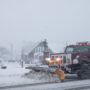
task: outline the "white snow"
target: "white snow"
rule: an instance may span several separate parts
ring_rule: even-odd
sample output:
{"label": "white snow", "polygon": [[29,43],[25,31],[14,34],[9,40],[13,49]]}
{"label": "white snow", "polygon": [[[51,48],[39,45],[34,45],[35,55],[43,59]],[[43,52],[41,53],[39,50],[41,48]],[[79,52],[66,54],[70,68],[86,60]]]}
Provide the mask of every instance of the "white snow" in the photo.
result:
{"label": "white snow", "polygon": [[7,66],[7,69],[0,69],[0,87],[5,86],[13,85],[24,84],[32,83],[36,82],[40,82],[40,80],[31,79],[24,77],[24,74],[29,72],[30,70],[24,68],[20,68],[22,67],[18,64],[20,63],[5,63],[3,64]]}
{"label": "white snow", "polygon": [[19,63],[4,63],[5,66],[7,66],[7,69],[0,69],[0,87],[7,86],[15,85],[26,84],[37,83],[44,82],[48,82],[55,81],[59,79],[59,77],[55,76],[54,74],[52,78],[52,75],[50,74],[47,75],[46,73],[36,73],[31,71],[30,73],[30,70],[26,69],[24,68],[26,67],[22,68],[21,67]]}
{"label": "white snow", "polygon": [[82,80],[80,81],[76,81],[68,82],[60,83],[50,84],[38,85],[34,86],[20,87],[13,88],[5,89],[6,90],[90,90],[90,89],[84,89],[86,88],[79,89],[75,89],[78,88],[90,86],[90,80]]}
{"label": "white snow", "polygon": [[[26,68],[21,68],[21,66],[17,63],[4,63],[4,66],[6,64],[7,65],[7,69],[0,69],[0,87],[8,86],[15,85],[28,84],[37,83],[44,82],[44,80],[39,80],[35,78],[34,79],[35,75],[34,74],[33,78],[29,78],[25,77],[24,76],[25,73],[29,73],[30,70],[24,69]],[[73,81],[61,83],[52,84],[48,84],[35,86],[20,87],[19,87],[15,89],[7,89],[10,90],[52,90],[52,89],[56,90],[60,90],[61,88],[61,90],[65,89],[70,90],[68,89],[73,88],[85,86],[90,86],[90,80],[82,80],[80,81]]]}

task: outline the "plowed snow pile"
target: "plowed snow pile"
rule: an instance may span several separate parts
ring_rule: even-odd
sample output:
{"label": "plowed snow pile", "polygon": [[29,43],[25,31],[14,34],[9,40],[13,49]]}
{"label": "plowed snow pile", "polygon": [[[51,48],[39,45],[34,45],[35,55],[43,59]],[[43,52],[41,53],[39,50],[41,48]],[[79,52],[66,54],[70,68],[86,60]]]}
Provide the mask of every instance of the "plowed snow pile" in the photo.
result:
{"label": "plowed snow pile", "polygon": [[47,82],[59,82],[60,80],[59,76],[55,74],[51,74],[50,72],[45,72],[39,71],[41,72],[30,71],[30,72],[25,74],[24,76],[28,78],[39,80]]}

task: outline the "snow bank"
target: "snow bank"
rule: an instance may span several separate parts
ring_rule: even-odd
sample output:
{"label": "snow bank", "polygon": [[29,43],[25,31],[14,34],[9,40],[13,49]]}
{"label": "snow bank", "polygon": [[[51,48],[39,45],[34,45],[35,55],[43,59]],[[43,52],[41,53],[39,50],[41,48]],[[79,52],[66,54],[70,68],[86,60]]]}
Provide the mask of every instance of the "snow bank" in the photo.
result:
{"label": "snow bank", "polygon": [[40,71],[41,72],[29,71],[31,72],[27,73],[24,75],[25,77],[37,80],[41,80],[43,82],[59,82],[60,80],[59,76],[55,74],[52,74],[48,72],[44,72]]}
{"label": "snow bank", "polygon": [[22,67],[18,64],[20,63],[5,63],[3,64],[7,66],[7,69],[0,69],[0,87],[5,86],[13,85],[24,84],[30,84],[31,83],[40,82],[40,80],[36,80],[29,78],[23,77],[25,73],[29,73],[27,72],[31,71],[24,68],[20,68]]}

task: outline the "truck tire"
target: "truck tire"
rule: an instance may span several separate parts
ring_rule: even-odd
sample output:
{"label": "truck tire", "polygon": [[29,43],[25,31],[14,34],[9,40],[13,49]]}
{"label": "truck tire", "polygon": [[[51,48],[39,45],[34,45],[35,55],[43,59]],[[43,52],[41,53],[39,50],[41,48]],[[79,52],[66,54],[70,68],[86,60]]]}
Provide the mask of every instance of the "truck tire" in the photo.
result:
{"label": "truck tire", "polygon": [[82,64],[80,69],[77,74],[78,75],[78,79],[82,80],[85,79],[90,79],[90,66],[88,64],[84,63],[85,64]]}

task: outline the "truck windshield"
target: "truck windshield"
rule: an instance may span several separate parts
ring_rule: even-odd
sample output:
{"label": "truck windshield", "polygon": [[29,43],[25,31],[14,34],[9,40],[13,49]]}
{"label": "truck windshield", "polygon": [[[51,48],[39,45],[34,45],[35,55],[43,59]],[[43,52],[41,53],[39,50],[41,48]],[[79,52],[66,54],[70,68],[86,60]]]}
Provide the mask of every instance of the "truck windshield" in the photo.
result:
{"label": "truck windshield", "polygon": [[89,46],[83,45],[81,46],[68,46],[65,51],[66,53],[73,52],[85,52],[89,51]]}
{"label": "truck windshield", "polygon": [[65,52],[68,53],[69,52],[73,52],[74,50],[74,48],[72,47],[67,47]]}

